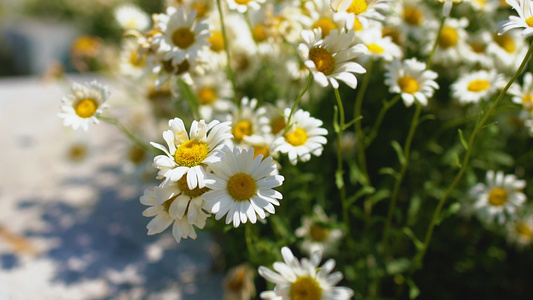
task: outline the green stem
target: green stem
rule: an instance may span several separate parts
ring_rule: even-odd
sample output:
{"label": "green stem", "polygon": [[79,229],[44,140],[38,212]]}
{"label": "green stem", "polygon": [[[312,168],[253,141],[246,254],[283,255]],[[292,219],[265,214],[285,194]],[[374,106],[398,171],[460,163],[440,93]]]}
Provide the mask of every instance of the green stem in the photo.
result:
{"label": "green stem", "polygon": [[[342,135],[344,130],[345,124],[345,114],[343,105],[338,89],[334,88],[335,95],[337,103],[338,111],[337,136],[337,169],[335,179],[340,193],[341,201],[343,209],[343,220],[345,224],[347,236],[350,236],[349,204],[346,198],[346,190],[343,176],[344,172],[343,167],[343,159],[341,143],[342,139]],[[335,119],[334,122],[337,122]]]}
{"label": "green stem", "polygon": [[439,42],[439,38],[442,30],[444,26],[446,18],[446,16],[443,16],[440,23],[439,28],[437,32],[437,36],[436,37],[426,65],[426,69],[430,69],[431,64]]}
{"label": "green stem", "polygon": [[[356,122],[354,125],[355,132],[357,137],[358,159],[359,166],[365,178],[365,186],[371,185],[366,163],[365,144],[365,135],[362,129],[361,122]],[[373,67],[373,60],[371,59],[368,64],[367,71],[365,75],[361,86],[356,97],[354,108],[354,119],[358,119],[361,115],[362,105],[363,99],[367,89],[370,82],[371,74]]]}
{"label": "green stem", "polygon": [[285,135],[290,129],[292,125],[291,122],[292,116],[294,113],[299,103],[309,88],[311,84],[313,77],[312,73],[310,73],[308,77],[306,85],[295,101],[292,107],[289,115],[287,121],[283,135]]}
{"label": "green stem", "polygon": [[533,43],[531,43],[529,49],[517,71],[500,93],[497,98],[492,104],[487,112],[481,120],[475,127],[469,139],[466,152],[462,162],[461,168],[451,184],[441,198],[435,210],[430,224],[426,233],[422,248],[416,256],[411,267],[411,274],[421,265],[431,240],[434,229],[441,211],[446,201],[461,179],[467,167],[474,144],[475,138],[481,130],[503,98],[509,88],[522,72],[531,56],[533,52]]}
{"label": "green stem", "polygon": [[368,148],[373,142],[376,137],[379,130],[382,122],[387,111],[398,102],[401,98],[401,94],[397,94],[396,96],[389,101],[384,101],[383,105],[378,115],[370,133],[367,138],[365,142],[365,146]]}
{"label": "green stem", "polygon": [[229,44],[226,31],[223,13],[221,4],[221,0],[216,0],[221,25],[221,29],[224,41],[224,46],[226,54],[227,63],[226,64],[226,71],[227,75],[231,82],[233,91],[234,91],[234,101],[237,106],[240,107],[240,102],[237,95],[237,87],[233,71],[230,64],[231,64],[229,48]]}
{"label": "green stem", "polygon": [[413,137],[417,127],[419,118],[422,110],[422,106],[419,102],[415,102],[416,104],[416,108],[411,124],[408,135],[405,142],[403,149],[403,154],[404,160],[402,164],[400,174],[396,178],[396,179],[389,206],[387,218],[384,230],[382,239],[382,243],[386,246],[394,212],[396,208],[396,205],[399,194],[400,187],[404,177],[409,165],[410,150],[412,142]]}
{"label": "green stem", "polygon": [[154,149],[139,139],[133,134],[123,125],[116,119],[115,118],[99,116],[98,119],[113,125],[123,133],[133,142],[144,149],[149,152],[154,152]]}

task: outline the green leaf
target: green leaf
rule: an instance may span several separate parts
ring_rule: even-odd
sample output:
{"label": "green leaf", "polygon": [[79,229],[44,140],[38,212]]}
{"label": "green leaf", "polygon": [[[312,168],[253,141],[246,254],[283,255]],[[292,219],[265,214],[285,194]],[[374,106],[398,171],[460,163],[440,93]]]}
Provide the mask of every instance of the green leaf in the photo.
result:
{"label": "green leaf", "polygon": [[407,164],[406,163],[406,159],[403,152],[401,145],[396,141],[392,140],[394,141],[391,141],[391,145],[394,149],[397,154],[399,162],[403,165]]}
{"label": "green leaf", "polygon": [[388,167],[384,167],[386,168],[381,168],[379,171],[380,174],[383,174],[390,175],[396,178],[397,176],[398,178],[399,173],[392,168]]}
{"label": "green leaf", "polygon": [[390,195],[390,191],[388,190],[380,190],[368,198],[368,202],[369,201],[374,205],[384,199],[388,198]]}
{"label": "green leaf", "polygon": [[447,209],[440,214],[435,223],[437,225],[438,225],[447,218],[453,215],[459,211],[461,207],[460,203],[456,202],[456,203],[451,204]]}
{"label": "green leaf", "polygon": [[459,136],[461,143],[466,150],[468,150],[468,145],[465,139],[464,138],[463,131],[460,129],[458,129]]}
{"label": "green leaf", "polygon": [[406,281],[409,287],[409,297],[410,299],[414,299],[418,297],[420,295],[420,291],[418,287],[416,285],[410,278]]}
{"label": "green leaf", "polygon": [[414,224],[417,216],[420,209],[421,203],[421,199],[418,195],[414,195],[411,199],[408,210],[407,217],[407,224],[410,225]]}
{"label": "green leaf", "polygon": [[348,206],[352,204],[363,196],[366,195],[371,194],[375,192],[375,188],[374,188],[370,186],[364,186],[355,194],[347,199]]}
{"label": "green leaf", "polygon": [[408,236],[412,241],[417,249],[420,250],[424,247],[424,245],[415,235],[410,228],[406,227],[402,227],[402,232]]}
{"label": "green leaf", "polygon": [[456,165],[458,168],[462,168],[462,164],[459,157],[458,153],[454,153],[455,161]]}

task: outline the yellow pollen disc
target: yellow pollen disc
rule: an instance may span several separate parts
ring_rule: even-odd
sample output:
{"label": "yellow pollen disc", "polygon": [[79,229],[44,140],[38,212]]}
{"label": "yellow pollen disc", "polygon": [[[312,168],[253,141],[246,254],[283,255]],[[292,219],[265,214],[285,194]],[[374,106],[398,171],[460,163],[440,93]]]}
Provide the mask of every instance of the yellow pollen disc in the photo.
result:
{"label": "yellow pollen disc", "polygon": [[527,223],[523,222],[519,222],[516,226],[515,229],[517,233],[518,233],[520,237],[527,240],[531,240],[533,237],[533,230]]}
{"label": "yellow pollen disc", "polygon": [[82,118],[88,118],[93,117],[98,107],[98,105],[96,101],[90,98],[85,98],[79,101],[78,101],[74,108],[77,115]]}
{"label": "yellow pollen disc", "polygon": [[419,89],[419,85],[417,81],[417,80],[410,76],[405,76],[401,77],[398,81],[398,84],[402,92],[410,94],[412,94],[416,93]]}
{"label": "yellow pollen disc", "polygon": [[488,200],[489,204],[493,206],[504,206],[507,201],[507,191],[502,188],[496,187],[491,189],[489,193]]}
{"label": "yellow pollen disc", "polygon": [[289,292],[289,298],[292,300],[318,300],[322,299],[322,289],[320,285],[314,277],[308,276],[299,276],[296,280],[292,285]]}
{"label": "yellow pollen disc", "polygon": [[208,6],[204,3],[196,3],[192,5],[191,8],[193,10],[195,9],[197,12],[196,19],[200,19],[205,17],[208,10],[209,10]]}
{"label": "yellow pollen disc", "polygon": [[476,80],[472,80],[467,86],[467,89],[472,92],[481,92],[486,90],[490,88],[491,85],[489,81],[482,79],[474,79]]}
{"label": "yellow pollen disc", "polygon": [[310,227],[310,236],[313,241],[318,242],[322,242],[326,240],[329,236],[330,230],[318,224],[312,224]]}
{"label": "yellow pollen disc", "polygon": [[381,54],[385,52],[385,49],[379,45],[375,43],[371,43],[366,45],[368,49],[368,50],[374,54]]}
{"label": "yellow pollen disc", "polygon": [[484,53],[485,51],[486,46],[482,43],[470,43],[470,46],[472,50],[476,53]]}
{"label": "yellow pollen disc", "polygon": [[234,200],[239,201],[247,201],[251,199],[256,193],[257,189],[256,183],[253,177],[248,174],[244,173],[237,173],[230,178],[227,183],[227,189],[228,193]]}
{"label": "yellow pollen disc", "polygon": [[496,43],[508,53],[514,53],[516,50],[516,44],[512,37],[510,35],[506,33],[507,34],[498,35],[494,35],[493,38]]}
{"label": "yellow pollen disc", "polygon": [[238,122],[233,126],[232,131],[234,138],[237,142],[241,142],[243,140],[244,136],[248,136],[252,135],[253,131],[252,124],[249,120],[243,120]]}
{"label": "yellow pollen disc", "polygon": [[526,22],[527,26],[532,27],[533,27],[533,17],[530,17],[526,19]]}
{"label": "yellow pollen disc", "polygon": [[362,31],[364,29],[359,19],[355,17],[353,27],[353,31],[358,32],[358,31]]}
{"label": "yellow pollen disc", "polygon": [[255,41],[258,42],[262,42],[268,39],[267,29],[266,26],[263,24],[258,24],[254,26],[252,30],[252,35]]}
{"label": "yellow pollen disc", "polygon": [[214,88],[205,86],[207,87],[202,87],[199,91],[197,96],[199,100],[202,105],[206,105],[213,104],[218,98],[217,92]]}
{"label": "yellow pollen disc", "polygon": [[188,186],[187,180],[187,176],[185,175],[179,179],[177,183],[179,188],[183,193],[184,194],[192,198],[196,198],[202,195],[206,192],[210,189],[206,187],[202,188],[197,187],[191,190]]}
{"label": "yellow pollen disc", "polygon": [[183,28],[179,28],[173,32],[172,36],[172,40],[176,46],[182,49],[186,49],[192,45],[195,41],[195,37],[194,33],[188,28],[184,27]]}
{"label": "yellow pollen disc", "polygon": [[452,27],[446,26],[444,26],[440,34],[438,42],[440,47],[446,49],[454,46],[458,43],[459,39],[459,35],[457,31],[457,30]]}
{"label": "yellow pollen disc", "polygon": [[403,14],[403,18],[406,23],[413,26],[419,26],[422,24],[423,20],[423,15],[421,11],[415,7],[413,6],[406,6],[404,9]]}
{"label": "yellow pollen disc", "polygon": [[522,101],[524,109],[525,109],[529,112],[533,112],[533,95],[531,94],[525,94],[523,97]]}
{"label": "yellow pollen disc", "polygon": [[143,148],[137,145],[133,145],[130,149],[128,155],[128,160],[137,165],[138,164],[142,162],[146,156],[146,150]]}
{"label": "yellow pollen disc", "polygon": [[236,3],[240,5],[246,5],[253,0],[235,0],[235,4]]}
{"label": "yellow pollen disc", "polygon": [[356,15],[358,15],[363,13],[368,10],[368,5],[366,1],[364,0],[353,0],[351,4],[346,11],[349,13],[353,13]]}
{"label": "yellow pollen disc", "polygon": [[206,40],[211,44],[210,49],[215,52],[220,52],[224,50],[225,46],[224,40],[222,32],[217,30],[213,30],[212,32],[211,30],[211,36]]}
{"label": "yellow pollen disc", "polygon": [[400,45],[401,43],[401,33],[397,28],[389,26],[385,26],[382,30],[382,36],[385,37],[390,37],[395,44]]}
{"label": "yellow pollen disc", "polygon": [[263,155],[262,161],[263,160],[269,156],[270,151],[268,146],[264,145],[255,145],[253,146],[254,152],[254,158],[261,154]]}
{"label": "yellow pollen disc", "polygon": [[317,71],[324,73],[326,75],[332,74],[335,68],[335,61],[333,57],[329,51],[323,48],[319,48],[315,47],[309,51],[309,59],[314,62]]}
{"label": "yellow pollen disc", "polygon": [[283,130],[285,129],[286,125],[285,118],[280,116],[272,120],[270,124],[272,131],[273,134],[277,134]]}
{"label": "yellow pollen disc", "polygon": [[312,29],[319,28],[321,28],[322,36],[323,37],[328,36],[332,30],[337,29],[337,25],[329,18],[321,18],[315,22],[312,26]]}
{"label": "yellow pollen disc", "polygon": [[141,57],[140,58],[137,50],[132,50],[129,59],[130,64],[134,66],[141,67],[143,67],[145,64],[146,55],[144,55]]}
{"label": "yellow pollen disc", "polygon": [[303,129],[299,127],[295,127],[295,129],[285,135],[285,140],[290,144],[295,147],[303,145],[307,142],[308,137],[307,132]]}
{"label": "yellow pollen disc", "polygon": [[207,157],[209,153],[209,149],[207,144],[203,142],[196,140],[187,140],[179,145],[174,155],[175,161],[179,166],[193,167],[201,164],[203,160]]}
{"label": "yellow pollen disc", "polygon": [[73,42],[71,47],[73,52],[77,54],[86,55],[96,55],[98,52],[100,48],[101,43],[99,39],[95,37],[89,36],[82,36],[78,38]]}
{"label": "yellow pollen disc", "polygon": [[244,268],[240,268],[235,271],[235,272],[233,277],[227,282],[227,286],[231,291],[236,292],[240,292],[242,289],[244,285],[244,281],[246,278],[246,269]]}
{"label": "yellow pollen disc", "polygon": [[86,145],[82,144],[73,144],[68,150],[68,157],[73,161],[80,161],[84,159],[87,155],[87,149]]}

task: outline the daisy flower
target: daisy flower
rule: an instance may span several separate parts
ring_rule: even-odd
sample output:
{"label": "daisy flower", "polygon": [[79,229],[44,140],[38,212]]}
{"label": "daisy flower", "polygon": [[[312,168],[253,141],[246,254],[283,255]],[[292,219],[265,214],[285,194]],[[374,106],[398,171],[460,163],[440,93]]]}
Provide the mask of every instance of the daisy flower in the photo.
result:
{"label": "daisy flower", "polygon": [[114,15],[115,19],[120,26],[124,29],[131,29],[140,31],[144,31],[148,29],[150,25],[150,18],[148,14],[138,7],[130,3],[128,3],[116,7],[114,10]]}
{"label": "daisy flower", "polygon": [[258,107],[257,99],[254,98],[242,97],[240,109],[234,107],[234,114],[226,116],[226,119],[231,120],[232,124],[232,132],[236,145],[244,142],[245,137],[259,136],[263,136],[268,133],[269,129],[268,125],[269,121],[266,115],[266,107]]}
{"label": "daisy flower", "polygon": [[457,81],[451,85],[452,95],[461,103],[477,103],[482,99],[487,100],[500,88],[504,86],[505,82],[502,75],[493,70],[489,71],[483,70],[463,75]]}
{"label": "daisy flower", "polygon": [[153,163],[154,167],[160,170],[158,173],[158,179],[165,178],[165,181],[179,181],[186,173],[189,190],[197,187],[202,188],[206,186],[204,180],[206,173],[205,168],[207,163],[213,163],[220,160],[219,153],[219,149],[224,141],[231,138],[229,122],[220,123],[219,121],[213,121],[207,124],[204,120],[197,121],[193,121],[190,129],[190,133],[187,134],[183,121],[177,117],[169,121],[169,130],[163,132],[163,137],[168,146],[168,151],[165,146],[151,141],[151,145],[165,153],[165,155],[159,155],[155,157]]}
{"label": "daisy flower", "polygon": [[526,187],[526,180],[518,180],[514,174],[505,175],[502,171],[495,172],[489,170],[486,175],[486,184],[479,183],[470,189],[469,193],[472,198],[477,199],[473,207],[481,220],[491,223],[495,218],[501,224],[505,223],[506,218],[515,216],[517,209],[521,208],[527,197],[520,191]]}
{"label": "daisy flower", "polygon": [[226,275],[223,281],[223,285],[224,291],[223,300],[248,300],[256,297],[256,291],[254,283],[255,271],[247,263],[243,263],[229,270]]}
{"label": "daisy flower", "polygon": [[306,66],[312,73],[315,81],[322,87],[327,87],[330,83],[333,88],[339,88],[338,80],[341,80],[353,89],[357,87],[357,79],[353,73],[365,73],[366,71],[362,66],[352,60],[368,52],[366,46],[360,44],[351,46],[354,39],[354,31],[344,31],[332,30],[328,36],[323,39],[319,28],[312,31],[308,30],[302,32],[302,36],[305,42],[300,44],[298,48],[301,56],[304,61]]}
{"label": "daisy flower", "polygon": [[[311,159],[311,154],[316,156],[320,156],[323,150],[323,146],[328,142],[325,136],[329,133],[326,129],[321,127],[323,123],[321,120],[311,117],[309,112],[299,109],[293,115],[291,120],[290,129],[285,133],[274,141],[274,147],[273,151],[283,153],[287,153],[291,164],[296,165],[298,160],[305,162]],[[288,107],[284,113],[287,116],[291,113]]]}
{"label": "daisy flower", "polygon": [[460,3],[470,1],[468,0],[464,0],[466,1],[460,0],[435,0],[441,3],[444,3],[442,12],[444,17],[445,16],[448,17],[451,11],[453,4],[458,4]]}
{"label": "daisy flower", "polygon": [[509,20],[502,21],[497,24],[496,29],[498,31],[498,35],[501,35],[506,32],[512,29],[519,28],[524,28],[521,33],[522,37],[527,37],[533,35],[533,8],[532,4],[530,0],[507,0],[506,2],[518,13],[518,17],[516,16],[509,16]]}
{"label": "daisy flower", "polygon": [[252,10],[257,10],[262,6],[260,5],[266,2],[266,0],[227,0],[227,3],[230,10],[235,10],[240,13],[244,13],[247,12],[249,8],[254,9]]}
{"label": "daisy flower", "polygon": [[509,89],[509,93],[513,96],[512,101],[523,106],[523,112],[522,117],[527,118],[533,114],[533,77],[532,73],[528,72],[524,75],[522,87],[520,87],[516,84],[513,85],[511,89]]}
{"label": "daisy flower", "polygon": [[134,39],[125,39],[122,45],[122,49],[119,60],[120,65],[119,66],[120,73],[125,76],[131,77],[136,79],[141,77],[150,71],[146,67],[146,60],[147,56],[145,54],[141,54],[138,41]]}
{"label": "daisy flower", "polygon": [[[450,64],[457,64],[463,61],[464,53],[468,51],[468,46],[466,42],[468,38],[468,34],[465,29],[469,24],[468,19],[464,18],[458,19],[450,19],[452,18],[446,20],[446,22],[437,38],[437,32],[432,32],[428,37],[430,41],[438,40],[438,46],[434,55],[434,62],[439,63],[446,66]],[[425,50],[429,53],[432,49],[433,43],[427,43]]]}
{"label": "daisy flower", "polygon": [[497,68],[503,71],[513,71],[517,69],[528,51],[528,48],[525,42],[524,38],[520,37],[517,32],[510,31],[501,35],[493,34],[492,38],[487,47],[487,53],[492,56]]}
{"label": "daisy flower", "polygon": [[205,213],[202,209],[204,202],[202,195],[209,189],[205,188],[199,188],[189,189],[186,177],[184,176],[176,182],[170,182],[165,186],[152,189],[146,189],[143,196],[139,199],[141,203],[150,207],[144,210],[142,214],[147,217],[155,217],[147,224],[148,235],[151,235],[160,233],[173,224],[172,233],[178,244],[182,238],[190,237],[194,240],[197,236],[193,225],[201,229],[205,226],[206,220],[209,215]]}
{"label": "daisy flower", "polygon": [[159,26],[164,27],[164,32],[155,36],[153,41],[159,45],[158,53],[164,53],[164,60],[172,60],[172,65],[177,65],[187,59],[194,60],[198,55],[201,49],[209,47],[207,39],[210,36],[208,24],[203,19],[196,21],[196,10],[186,13],[183,9],[179,8],[166,18],[160,18]]}
{"label": "daisy flower", "polygon": [[429,31],[438,29],[438,23],[431,11],[425,4],[424,2],[417,0],[406,0],[404,1],[395,1],[391,10],[396,13],[396,15],[392,15],[388,18],[388,22],[406,35],[410,35],[414,40],[421,41],[426,38]]}
{"label": "daisy flower", "polygon": [[211,72],[207,75],[198,77],[193,80],[194,84],[190,87],[192,91],[196,96],[200,104],[199,108],[201,117],[207,120],[213,120],[215,115],[229,112],[234,106],[231,100],[234,94],[230,82],[227,78],[225,72],[219,71]]}
{"label": "daisy flower", "polygon": [[389,92],[394,93],[400,93],[405,105],[408,107],[412,105],[416,99],[421,105],[427,105],[428,99],[433,96],[434,90],[439,88],[438,84],[435,81],[438,75],[434,72],[430,70],[426,70],[426,64],[422,62],[417,61],[416,58],[412,58],[403,61],[395,60],[384,67],[388,70],[385,74],[385,84],[389,86]]}
{"label": "daisy flower", "polygon": [[507,240],[511,243],[516,245],[520,249],[529,245],[530,245],[533,240],[533,214],[528,215],[517,218],[507,224]]}
{"label": "daisy flower", "polygon": [[74,82],[71,88],[71,94],[64,96],[61,100],[62,104],[58,116],[63,119],[64,126],[70,126],[76,130],[81,127],[83,130],[87,131],[90,123],[99,124],[98,116],[109,106],[104,103],[110,95],[108,87],[95,81],[86,83],[80,84]]}
{"label": "daisy flower", "polygon": [[336,12],[335,16],[335,20],[344,20],[347,28],[351,30],[356,18],[359,21],[363,28],[368,29],[369,19],[378,20],[383,20],[385,19],[384,15],[379,10],[389,10],[389,0],[330,0],[330,5],[333,11]]}
{"label": "daisy flower", "polygon": [[283,247],[281,251],[284,262],[275,262],[273,265],[275,272],[261,265],[258,270],[260,276],[275,284],[274,290],[260,293],[261,299],[291,300],[291,299],[310,300],[318,299],[323,300],[332,299],[341,300],[350,299],[354,293],[350,288],[336,286],[343,278],[342,273],[338,272],[331,273],[335,266],[335,261],[332,259],[327,260],[323,265],[319,267],[322,256],[320,252],[314,252],[309,259],[305,258],[300,261],[293,254],[289,248]]}
{"label": "daisy flower", "polygon": [[387,37],[382,37],[382,31],[378,29],[370,29],[360,33],[356,36],[356,40],[360,43],[365,45],[368,49],[368,53],[361,57],[361,61],[365,61],[369,58],[382,58],[386,61],[390,61],[401,58],[403,55],[401,48],[397,45],[393,43],[391,37],[385,36]]}
{"label": "daisy flower", "polygon": [[489,43],[492,41],[492,34],[485,30],[481,30],[470,35],[467,41],[468,46],[469,50],[468,53],[465,57],[466,62],[474,66],[474,67],[479,66],[483,67],[485,69],[492,69],[494,66],[494,62],[493,58],[489,55],[488,48]]}
{"label": "daisy flower", "polygon": [[317,250],[324,255],[329,255],[334,253],[338,250],[337,248],[339,240],[341,239],[343,235],[341,229],[332,228],[334,221],[328,217],[320,206],[315,206],[313,217],[306,216],[302,217],[302,226],[295,231],[296,236],[304,239],[301,245],[302,251],[310,255]]}
{"label": "daisy flower", "polygon": [[279,205],[278,199],[282,199],[282,194],[273,189],[283,183],[284,177],[280,175],[275,175],[276,167],[271,156],[264,159],[262,155],[255,157],[253,149],[245,150],[235,147],[232,151],[227,146],[223,150],[224,159],[219,162],[209,165],[212,173],[207,174],[206,185],[211,190],[204,194],[205,204],[203,208],[214,214],[217,221],[226,215],[226,224],[233,222],[234,228],[247,222],[256,223],[257,219],[262,219],[266,217],[265,211],[271,214],[275,213],[274,205]]}

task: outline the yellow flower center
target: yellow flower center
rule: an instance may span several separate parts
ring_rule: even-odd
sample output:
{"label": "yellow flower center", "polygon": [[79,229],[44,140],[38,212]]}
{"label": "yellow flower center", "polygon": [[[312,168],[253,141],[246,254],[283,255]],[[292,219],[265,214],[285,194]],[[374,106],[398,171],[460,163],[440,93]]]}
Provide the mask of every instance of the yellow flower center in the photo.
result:
{"label": "yellow flower center", "polygon": [[318,224],[311,224],[309,233],[312,240],[317,242],[321,242],[325,241],[329,237],[330,231],[329,229],[322,226]]}
{"label": "yellow flower center", "polygon": [[268,39],[267,29],[266,26],[263,24],[258,24],[253,27],[252,32],[253,37],[256,42],[262,42]]}
{"label": "yellow flower center", "polygon": [[523,222],[519,222],[516,226],[515,229],[517,233],[518,233],[520,237],[528,241],[532,239],[533,237],[533,230],[527,223]]}
{"label": "yellow flower center", "polygon": [[417,80],[410,76],[406,75],[407,76],[403,76],[398,80],[398,84],[402,92],[410,94],[412,94],[416,93],[419,89],[419,85]]}
{"label": "yellow flower center", "polygon": [[448,26],[444,26],[439,36],[439,40],[438,42],[440,47],[446,49],[454,46],[458,43],[459,37],[459,35],[456,29],[452,27]]}
{"label": "yellow flower center", "polygon": [[246,5],[253,0],[235,0],[235,4],[236,3],[240,5]]}
{"label": "yellow flower center", "polygon": [[143,161],[146,156],[146,151],[144,148],[137,145],[133,145],[130,149],[128,155],[128,160],[137,165]]}
{"label": "yellow flower center", "polygon": [[406,6],[403,11],[403,20],[408,24],[414,26],[419,26],[422,24],[423,20],[423,15],[421,11],[417,8],[413,6]]}
{"label": "yellow flower center", "polygon": [[332,30],[337,29],[337,25],[329,18],[321,18],[315,22],[312,26],[312,29],[319,28],[320,28],[322,33],[322,37],[328,36]]}
{"label": "yellow flower center", "polygon": [[318,300],[322,299],[322,289],[320,285],[314,277],[308,276],[299,276],[296,280],[292,285],[289,292],[289,298],[292,300]]}
{"label": "yellow flower center", "polygon": [[285,136],[285,140],[290,144],[295,147],[300,146],[305,144],[308,138],[307,132],[303,129],[299,127],[295,127],[295,129],[291,132],[287,133]]}
{"label": "yellow flower center", "polygon": [[382,30],[382,36],[385,37],[390,37],[395,44],[400,45],[401,37],[401,33],[397,28],[390,26],[384,26]]}
{"label": "yellow flower center", "polygon": [[129,57],[129,63],[134,66],[141,67],[143,67],[145,64],[146,55],[144,55],[141,57],[140,58],[137,50],[132,50]]}
{"label": "yellow flower center", "polygon": [[256,183],[253,177],[248,174],[244,173],[237,173],[230,178],[227,183],[227,189],[228,193],[234,200],[239,201],[247,201],[253,197],[256,193],[257,189]]}
{"label": "yellow flower center", "polygon": [[470,46],[472,50],[476,53],[484,53],[486,48],[485,44],[481,43],[470,43]]}
{"label": "yellow flower center", "polygon": [[180,166],[193,167],[198,165],[202,163],[209,153],[209,149],[207,144],[201,141],[195,140],[187,140],[179,145],[175,152],[174,156],[176,163]]}
{"label": "yellow flower center", "polygon": [[379,45],[375,43],[371,43],[366,45],[368,49],[368,50],[374,54],[381,54],[385,52],[385,49]]}
{"label": "yellow flower center", "polygon": [[507,201],[507,191],[502,188],[496,187],[491,189],[489,193],[488,200],[489,204],[493,206],[504,206]]}
{"label": "yellow flower center", "polygon": [[98,53],[101,44],[99,39],[95,37],[89,36],[82,36],[78,38],[72,43],[72,51],[77,54],[86,55],[95,55]]}
{"label": "yellow flower center", "polygon": [[332,55],[327,49],[315,47],[309,51],[309,59],[314,62],[316,67],[317,71],[324,73],[326,75],[332,74],[335,68],[335,61]]}
{"label": "yellow flower center", "polygon": [[529,113],[533,112],[533,95],[531,94],[525,94],[523,97],[522,101],[524,109],[526,109]]}
{"label": "yellow flower center", "polygon": [[486,0],[474,0],[474,2],[478,4],[482,7],[485,7],[486,5]]}
{"label": "yellow flower center", "polygon": [[496,43],[508,53],[514,53],[516,50],[516,44],[512,37],[508,34],[504,34],[500,35],[494,35],[493,38]]}
{"label": "yellow flower center", "polygon": [[270,124],[271,128],[273,134],[277,134],[283,130],[285,129],[286,123],[285,118],[281,116],[272,120]]}
{"label": "yellow flower center", "polygon": [[533,16],[530,17],[525,20],[525,22],[529,27],[533,27]]}
{"label": "yellow flower center", "polygon": [[250,121],[246,120],[241,120],[234,125],[232,129],[232,133],[234,137],[234,138],[237,142],[241,142],[243,140],[244,136],[248,136],[252,135],[253,131],[252,124]]}
{"label": "yellow flower center", "polygon": [[224,50],[225,46],[224,40],[222,32],[217,30],[213,30],[212,32],[211,30],[211,36],[206,40],[211,44],[210,49],[215,52],[220,52]]}
{"label": "yellow flower center", "polygon": [[353,29],[355,32],[362,31],[364,29],[359,19],[360,18],[355,18],[354,20]]}
{"label": "yellow flower center", "polygon": [[213,104],[218,98],[217,92],[214,88],[206,86],[207,87],[202,87],[198,92],[198,98],[200,102],[202,105],[206,105]]}
{"label": "yellow flower center", "polygon": [[238,292],[242,290],[244,286],[244,282],[246,278],[246,269],[242,267],[239,267],[235,272],[232,277],[227,283],[227,287],[232,291],[234,292]]}
{"label": "yellow flower center", "polygon": [[358,15],[363,13],[368,10],[368,5],[366,1],[364,0],[353,0],[351,4],[346,11],[349,13],[353,13],[356,15]]}
{"label": "yellow flower center", "polygon": [[476,80],[472,80],[467,86],[467,89],[472,92],[479,92],[484,91],[490,88],[491,85],[489,81],[488,80],[480,79],[474,79]]}
{"label": "yellow flower center", "polygon": [[84,159],[87,155],[87,146],[84,144],[74,144],[69,148],[68,153],[68,157],[73,161],[80,161]]}
{"label": "yellow flower center", "polygon": [[270,150],[268,146],[266,145],[255,145],[253,146],[254,152],[254,158],[261,154],[263,155],[262,161],[263,160],[269,156]]}
{"label": "yellow flower center", "polygon": [[179,28],[173,32],[172,36],[172,40],[176,46],[182,49],[186,49],[192,45],[195,41],[195,36],[193,32],[188,28],[186,27],[181,27],[183,28]]}
{"label": "yellow flower center", "polygon": [[210,189],[206,187],[201,188],[197,187],[191,190],[188,186],[187,180],[187,176],[185,175],[179,179],[177,183],[179,188],[182,192],[182,193],[191,198],[196,198],[202,195],[206,192]]}
{"label": "yellow flower center", "polygon": [[197,12],[196,19],[200,19],[205,17],[209,8],[205,3],[195,3],[191,5],[191,10],[194,10],[194,8]]}
{"label": "yellow flower center", "polygon": [[90,98],[85,98],[79,101],[78,101],[76,105],[75,106],[75,111],[78,116],[82,118],[88,118],[93,117],[98,107],[98,105],[96,101]]}

